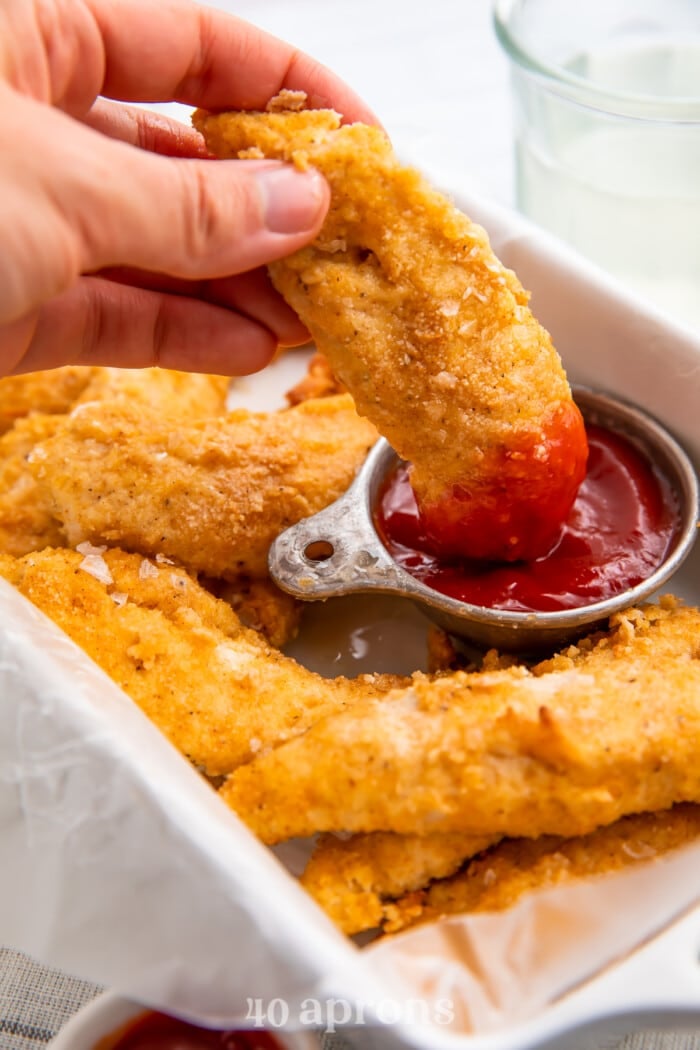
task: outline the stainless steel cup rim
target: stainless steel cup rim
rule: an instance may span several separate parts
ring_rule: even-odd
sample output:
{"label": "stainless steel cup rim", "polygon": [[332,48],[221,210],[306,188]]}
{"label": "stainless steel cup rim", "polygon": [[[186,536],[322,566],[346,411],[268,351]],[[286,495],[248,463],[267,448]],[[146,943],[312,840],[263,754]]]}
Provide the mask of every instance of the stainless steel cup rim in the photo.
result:
{"label": "stainless steel cup rim", "polygon": [[381,483],[400,458],[383,438],[375,444],[349,490],[332,505],[283,532],[272,545],[269,560],[270,575],[282,589],[306,601],[359,592],[389,593],[413,600],[433,619],[450,632],[484,645],[510,649],[536,649],[549,644],[565,644],[620,610],[643,602],[672,577],[687,556],[698,533],[699,494],[696,473],[686,453],[666,429],[639,408],[611,396],[576,387],[574,396],[586,419],[621,433],[643,448],[668,479],[678,496],[682,522],[673,547],[663,563],[644,581],[611,598],[577,608],[547,612],[520,612],[494,609],[462,602],[444,595],[421,583],[395,562],[381,540],[374,525],[373,512]]}

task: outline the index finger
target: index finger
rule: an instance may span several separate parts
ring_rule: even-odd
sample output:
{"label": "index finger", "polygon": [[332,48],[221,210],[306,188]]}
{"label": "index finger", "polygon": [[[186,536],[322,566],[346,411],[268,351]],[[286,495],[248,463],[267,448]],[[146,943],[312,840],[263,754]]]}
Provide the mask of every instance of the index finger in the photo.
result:
{"label": "index finger", "polygon": [[360,120],[374,125],[378,119],[342,80],[303,52],[233,15],[186,0],[86,0],[104,44],[104,74],[101,94],[128,102],[176,101],[207,109],[260,109],[282,89],[305,91],[313,108],[328,107],[336,109],[348,121]]}

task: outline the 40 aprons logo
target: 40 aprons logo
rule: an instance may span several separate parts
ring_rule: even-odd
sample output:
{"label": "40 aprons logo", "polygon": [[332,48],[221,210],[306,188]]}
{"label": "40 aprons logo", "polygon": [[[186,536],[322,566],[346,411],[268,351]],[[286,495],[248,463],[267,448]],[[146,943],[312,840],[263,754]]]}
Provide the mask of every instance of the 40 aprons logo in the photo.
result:
{"label": "40 aprons logo", "polygon": [[324,999],[308,998],[303,1000],[297,1010],[292,1011],[289,1002],[281,998],[266,1000],[259,998],[247,998],[246,1020],[251,1022],[251,1027],[259,1029],[284,1028],[291,1022],[299,1026],[334,1032],[338,1027],[370,1024],[449,1025],[454,1019],[454,1005],[452,1000],[446,998],[434,1000],[416,999],[398,1000],[387,998],[352,1002],[346,999],[332,998]]}

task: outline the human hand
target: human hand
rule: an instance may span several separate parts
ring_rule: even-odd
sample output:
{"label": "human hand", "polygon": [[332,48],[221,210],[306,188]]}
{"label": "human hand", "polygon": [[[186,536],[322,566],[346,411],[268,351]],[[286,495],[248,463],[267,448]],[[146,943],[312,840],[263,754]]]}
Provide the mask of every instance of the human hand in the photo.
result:
{"label": "human hand", "polygon": [[319,173],[302,173],[274,161],[209,161],[199,135],[182,124],[108,99],[126,102],[173,100],[205,108],[260,108],[282,88],[306,90],[313,105],[330,105],[351,120],[375,119],[351,91],[324,68],[294,48],[227,14],[180,0],[2,0],[0,15],[0,375],[73,364],[149,365],[226,374],[244,374],[263,368],[280,344],[293,345],[307,338],[303,326],[270,285],[262,264],[295,251],[316,236],[328,206],[328,187]]}

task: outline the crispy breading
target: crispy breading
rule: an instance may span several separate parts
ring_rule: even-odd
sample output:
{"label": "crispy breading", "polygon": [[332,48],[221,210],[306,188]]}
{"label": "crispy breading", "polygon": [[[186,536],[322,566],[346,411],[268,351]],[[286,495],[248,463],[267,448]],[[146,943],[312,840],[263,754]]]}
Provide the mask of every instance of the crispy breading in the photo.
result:
{"label": "crispy breading", "polygon": [[481,852],[493,843],[493,836],[471,837],[459,834],[416,836],[402,836],[387,832],[377,832],[341,839],[334,835],[322,835],[300,880],[302,885],[344,933],[355,934],[381,925],[387,915],[387,907],[393,907],[393,900],[409,891],[421,889],[433,879],[446,877],[456,871],[465,860]]}
{"label": "crispy breading", "polygon": [[60,416],[33,413],[25,418],[21,418],[0,437],[0,552],[17,556],[49,546],[60,545],[66,541],[61,526],[51,512],[51,501],[36,481],[29,467],[28,461],[37,443],[52,436],[60,424]]}
{"label": "crispy breading", "polygon": [[33,412],[48,414],[66,414],[78,403],[126,397],[131,401],[151,405],[154,409],[181,412],[191,417],[218,414],[224,410],[229,381],[225,377],[193,374],[158,368],[140,369],[124,369],[101,367],[68,366],[56,369],[0,378],[0,434],[4,433],[17,420]]}
{"label": "crispy breading", "polygon": [[434,681],[419,679],[377,702],[369,700],[316,724],[303,736],[235,773],[222,788],[222,796],[265,841],[273,842],[318,831],[395,831],[405,834],[444,832],[533,837],[545,834],[586,834],[629,813],[667,808],[677,801],[700,801],[700,610],[668,603],[631,610],[612,616],[610,630],[593,643],[530,670],[522,667],[471,674],[460,672]]}
{"label": "crispy breading", "polygon": [[322,353],[315,353],[309,362],[307,372],[298,383],[287,392],[285,396],[290,405],[296,405],[311,398],[331,396],[345,391],[343,384],[339,382],[333,373],[327,358]]}
{"label": "crispy breading", "polygon": [[666,811],[629,816],[580,838],[558,838],[547,836],[534,840],[514,840],[504,841],[473,860],[462,871],[450,878],[436,882],[424,891],[411,893],[395,903],[385,906],[385,932],[397,932],[410,926],[449,915],[503,910],[511,906],[526,893],[579,879],[589,879],[647,861],[697,840],[700,835],[700,805],[680,804]]}
{"label": "crispy breading", "polygon": [[52,497],[37,481],[30,466],[35,445],[55,434],[65,413],[90,402],[127,400],[132,411],[139,404],[145,404],[154,412],[192,418],[214,415],[224,412],[228,381],[223,377],[191,374],[155,368],[140,370],[71,367],[0,379],[0,433],[7,428],[0,438],[0,551],[16,556],[65,543],[66,537],[52,510]]}
{"label": "crispy breading", "polygon": [[214,593],[220,598],[230,604],[244,625],[262,633],[273,647],[281,648],[297,636],[305,604],[279,589],[271,579],[253,579],[241,578],[232,583],[222,581],[213,586]]}
{"label": "crispy breading", "polygon": [[377,436],[371,424],[357,415],[349,395],[308,402],[281,412],[254,414],[242,409],[214,419],[178,421],[119,402],[88,404],[67,418],[59,432],[36,449],[31,467],[51,498],[53,510],[72,547],[85,540],[117,546],[148,555],[159,553],[175,558],[192,571],[233,580],[243,575],[265,577],[270,543],[283,529],[323,508],[346,490]]}
{"label": "crispy breading", "polygon": [[270,647],[258,633],[243,626],[229,604],[214,597],[181,568],[120,551],[103,549],[101,553],[47,550],[16,560],[0,555],[0,572],[69,635],[142,709],[181,752],[210,777],[224,774],[256,755],[301,732],[315,720],[367,694],[380,695],[401,680],[395,676],[363,676],[355,680],[321,678]]}
{"label": "crispy breading", "polygon": [[226,399],[230,382],[227,377],[157,368],[138,369],[105,368],[93,369],[94,373],[75,403],[84,404],[93,401],[114,401],[119,398],[127,399],[131,405],[143,404],[155,412],[165,412],[190,420],[219,415],[226,410]]}
{"label": "crispy breading", "polygon": [[565,373],[549,336],[528,310],[528,297],[514,274],[497,260],[484,233],[417,172],[400,164],[382,130],[361,124],[343,125],[334,110],[280,111],[275,106],[271,113],[195,113],[193,121],[216,157],[255,155],[292,161],[302,168],[313,166],[322,172],[331,187],[331,206],[321,231],[314,243],[269,266],[272,281],[303,320],[334,371],[352,394],[360,412],[369,418],[403,458],[413,464],[412,482],[423,512],[424,525],[442,552],[508,560],[539,555],[549,548],[571,506],[585,469],[586,441],[580,414],[573,404]]}
{"label": "crispy breading", "polygon": [[33,412],[39,412],[45,414],[61,414],[69,411],[91,380],[104,370],[97,367],[67,366],[56,369],[0,378],[0,435],[11,428],[17,420]]}

